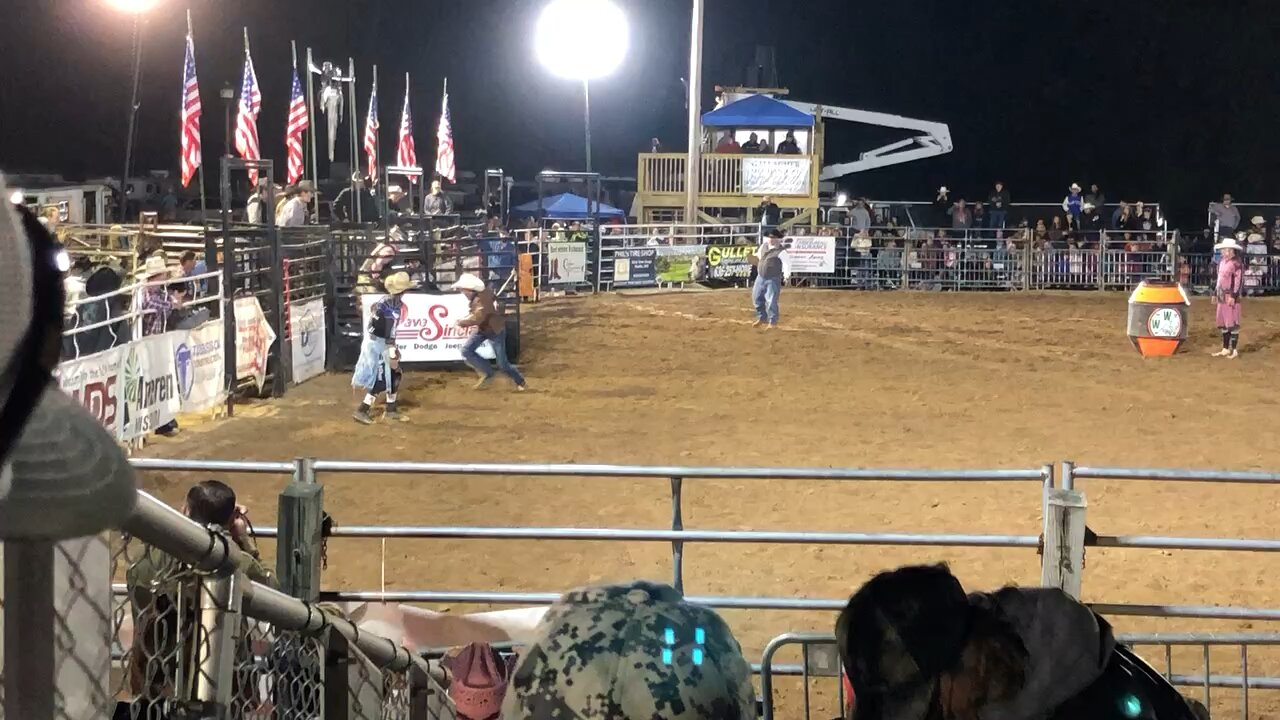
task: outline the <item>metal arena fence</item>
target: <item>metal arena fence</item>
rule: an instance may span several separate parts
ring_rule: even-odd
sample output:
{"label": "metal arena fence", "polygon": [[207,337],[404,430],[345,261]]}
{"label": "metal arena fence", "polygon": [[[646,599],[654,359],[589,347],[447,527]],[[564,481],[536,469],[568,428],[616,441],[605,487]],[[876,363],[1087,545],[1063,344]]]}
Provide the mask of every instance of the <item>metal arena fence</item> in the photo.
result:
{"label": "metal arena fence", "polygon": [[[649,466],[404,463],[304,459],[282,462],[134,459],[138,471],[228,474],[277,474],[292,477],[281,498],[279,528],[257,527],[257,537],[275,539],[277,559],[319,557],[322,543],[346,538],[499,540],[516,543],[540,540],[670,544],[670,582],[682,591],[686,584],[683,553],[691,543],[1019,548],[1040,553],[1041,583],[1078,595],[1089,548],[1263,552],[1280,551],[1280,541],[1223,537],[1131,536],[1086,532],[1084,485],[1092,480],[1280,484],[1280,473],[1234,472],[1078,467],[1072,463],[1015,470],[879,470]],[[228,614],[237,591],[216,583],[240,562],[235,544],[196,526],[143,493],[138,511],[112,542],[108,576],[106,554],[70,562],[87,578],[97,571],[98,582],[75,581],[79,593],[111,583],[116,603],[107,612],[117,660],[114,686],[99,695],[127,703],[133,717],[146,717],[150,707],[168,707],[192,697],[201,702],[224,701],[242,710],[232,717],[268,717],[270,708],[304,707],[288,717],[348,717],[330,714],[333,693],[325,672],[334,672],[332,645],[339,636],[369,658],[371,665],[352,664],[343,681],[365,689],[384,714],[388,704],[429,705],[430,714],[385,716],[434,717],[449,713],[438,686],[412,671],[423,667],[391,641],[354,631],[327,606],[297,601],[240,578],[241,633],[217,646],[203,627]],[[1038,532],[1002,534],[721,530],[688,527],[684,521],[684,484],[712,479],[854,482],[1034,483],[1040,490],[1043,523]],[[339,474],[395,474],[426,477],[471,476],[661,480],[667,484],[672,523],[667,528],[408,526],[336,525],[323,537],[315,525],[295,521],[300,516],[318,518],[323,511],[322,479]],[[1250,717],[1250,692],[1280,689],[1280,675],[1256,673],[1260,653],[1280,643],[1280,633],[1201,633],[1129,635],[1125,641],[1164,650],[1164,662],[1152,661],[1176,684],[1198,689],[1207,707]],[[821,688],[839,673],[829,636],[796,635],[781,627],[758,665],[764,717],[774,717],[774,703],[786,704],[785,717],[799,716],[795,694],[776,697],[778,687],[803,688],[804,718],[829,717],[823,704],[840,695]],[[553,603],[565,588],[536,588],[528,591],[321,589],[319,563],[278,561],[281,582],[318,601],[538,606]],[[1094,603],[1093,608],[1104,615],[1265,622],[1280,621],[1280,608]],[[131,685],[118,674],[138,666],[138,618],[149,613],[186,618],[187,634],[171,633],[159,660],[150,659],[152,684]],[[723,610],[839,612],[847,599],[764,596],[690,596],[688,600]],[[154,551],[177,558],[146,587],[169,589],[141,596],[131,575]],[[215,648],[231,647],[232,680],[211,681]],[[316,688],[327,688],[325,713],[314,713]],[[124,617],[135,618],[133,639],[127,644],[121,632]],[[1236,670],[1223,674],[1212,669],[1232,665],[1225,652],[1237,650]],[[801,645],[799,662],[786,661],[791,645]],[[162,608],[155,599],[165,594],[180,599]],[[7,584],[5,610],[16,606]],[[69,618],[48,618],[57,628]],[[226,608],[205,617],[204,608]],[[188,600],[197,612],[182,611]]]}

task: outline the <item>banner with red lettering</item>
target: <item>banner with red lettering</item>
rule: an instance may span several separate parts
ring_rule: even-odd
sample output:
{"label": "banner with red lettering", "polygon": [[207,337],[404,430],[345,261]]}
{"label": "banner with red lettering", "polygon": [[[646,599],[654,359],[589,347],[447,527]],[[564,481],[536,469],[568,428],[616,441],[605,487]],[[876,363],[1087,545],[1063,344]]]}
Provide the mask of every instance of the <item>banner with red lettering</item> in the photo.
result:
{"label": "banner with red lettering", "polygon": [[122,369],[123,348],[115,348],[74,360],[65,361],[54,372],[62,391],[76,399],[117,438],[122,437],[124,412]]}
{"label": "banner with red lettering", "polygon": [[[462,360],[461,349],[468,338],[475,333],[475,328],[458,328],[457,321],[469,315],[469,301],[461,293],[436,295],[406,293],[403,297],[403,310],[396,333],[396,340],[404,362],[458,362]],[[362,326],[367,334],[372,305],[385,296],[379,295],[362,295]],[[489,359],[496,357],[489,343],[483,343],[477,351],[480,356]]]}
{"label": "banner with red lettering", "polygon": [[234,302],[234,314],[237,327],[236,338],[236,364],[238,380],[252,378],[260,391],[264,383],[270,349],[276,338],[276,334],[265,317],[258,297],[237,298]]}

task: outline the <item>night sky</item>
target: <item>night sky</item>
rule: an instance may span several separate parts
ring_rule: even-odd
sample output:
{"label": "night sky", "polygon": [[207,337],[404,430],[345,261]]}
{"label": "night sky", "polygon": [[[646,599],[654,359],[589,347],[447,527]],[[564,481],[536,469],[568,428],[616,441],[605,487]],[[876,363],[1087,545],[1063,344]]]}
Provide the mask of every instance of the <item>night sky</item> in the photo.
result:
{"label": "night sky", "polygon": [[[1017,201],[1060,199],[1071,181],[1100,183],[1111,199],[1161,200],[1182,223],[1198,223],[1206,201],[1228,190],[1241,200],[1280,200],[1280,19],[1271,0],[1078,1],[1041,0],[891,0],[707,0],[703,104],[710,104],[713,84],[740,84],[757,43],[776,46],[781,81],[796,99],[948,121],[956,148],[949,156],[848,177],[844,189],[882,199],[928,199],[941,182],[969,198],[985,193],[992,179],[1005,179]],[[581,86],[549,76],[534,60],[531,31],[543,0],[164,0],[147,18],[138,169],[176,169],[184,10],[193,10],[207,166],[214,169],[223,145],[222,85],[238,86],[242,57],[241,26],[248,26],[265,104],[259,127],[264,153],[282,166],[291,38],[321,59],[357,60],[360,123],[367,106],[371,64],[379,65],[383,156],[392,156],[406,70],[410,73],[419,159],[430,164],[443,78],[448,75],[459,167],[478,171],[498,165],[524,179],[543,168],[581,169],[583,161]],[[71,177],[118,174],[122,166],[130,67],[130,21],[100,0],[5,0],[10,15],[0,27],[5,69],[0,85],[0,166],[10,171],[59,172]],[[683,149],[686,130],[681,78],[688,73],[689,0],[618,0],[632,21],[632,47],[621,73],[592,85],[595,169],[612,174],[635,175],[635,155],[656,134],[671,150]],[[857,152],[900,137],[833,122],[828,131],[828,161],[856,158]]]}

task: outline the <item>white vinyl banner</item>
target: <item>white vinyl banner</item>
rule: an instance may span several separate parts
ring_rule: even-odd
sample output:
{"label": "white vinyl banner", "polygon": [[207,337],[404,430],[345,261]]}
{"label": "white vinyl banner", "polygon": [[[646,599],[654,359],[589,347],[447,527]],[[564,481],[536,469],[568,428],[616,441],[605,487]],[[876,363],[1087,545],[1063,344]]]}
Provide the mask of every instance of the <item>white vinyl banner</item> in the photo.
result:
{"label": "white vinyl banner", "polygon": [[835,273],[835,258],[836,238],[832,237],[815,236],[813,237],[798,237],[792,238],[786,254],[789,261],[789,269],[792,274],[806,274]]}
{"label": "white vinyl banner", "polygon": [[[469,301],[461,293],[439,295],[406,293],[403,297],[404,308],[396,334],[396,342],[404,362],[458,362],[462,360],[461,348],[476,329],[457,327],[457,321],[469,315]],[[383,295],[362,295],[362,326],[367,334],[372,307]],[[489,359],[496,357],[489,343],[483,343],[477,351],[480,356]]]}
{"label": "white vinyl banner", "polygon": [[808,195],[810,191],[810,159],[805,157],[761,157],[745,156],[742,161],[743,193],[749,195]]}
{"label": "white vinyl banner", "polygon": [[126,410],[125,427],[122,439],[129,440],[153,431],[173,420],[181,405],[173,358],[173,336],[181,333],[166,333],[135,341],[126,346],[123,366],[125,406]]}
{"label": "white vinyl banner", "polygon": [[587,243],[581,242],[547,242],[548,283],[553,284],[582,284],[586,282],[587,274]]}
{"label": "white vinyl banner", "polygon": [[294,384],[298,384],[325,372],[326,354],[325,310],[322,298],[316,298],[304,303],[291,306],[291,321],[292,378]]}
{"label": "white vinyl banner", "polygon": [[78,401],[116,438],[122,437],[124,414],[122,364],[125,348],[119,347],[82,358],[63,362],[54,372],[61,389]]}
{"label": "white vinyl banner", "polygon": [[182,413],[198,412],[210,409],[225,402],[224,382],[226,349],[224,344],[223,329],[221,321],[211,321],[193,329],[166,333],[172,340],[174,366]]}
{"label": "white vinyl banner", "polygon": [[236,372],[238,380],[252,378],[260,391],[264,384],[270,348],[275,341],[276,334],[266,319],[259,301],[256,297],[235,299],[234,312],[237,327],[236,338]]}

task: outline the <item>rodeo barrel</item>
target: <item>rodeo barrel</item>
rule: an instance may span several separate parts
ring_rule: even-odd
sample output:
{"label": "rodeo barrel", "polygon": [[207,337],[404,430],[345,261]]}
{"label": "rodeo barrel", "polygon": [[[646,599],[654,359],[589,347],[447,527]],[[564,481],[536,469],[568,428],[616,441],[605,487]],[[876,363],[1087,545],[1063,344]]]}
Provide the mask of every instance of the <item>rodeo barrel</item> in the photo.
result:
{"label": "rodeo barrel", "polygon": [[1145,357],[1166,357],[1176,353],[1188,336],[1188,328],[1190,300],[1180,283],[1148,280],[1140,283],[1130,296],[1128,316],[1128,335],[1137,350]]}

